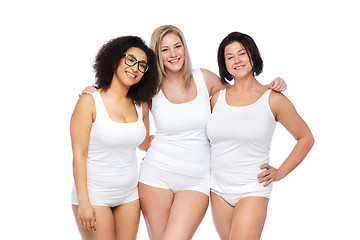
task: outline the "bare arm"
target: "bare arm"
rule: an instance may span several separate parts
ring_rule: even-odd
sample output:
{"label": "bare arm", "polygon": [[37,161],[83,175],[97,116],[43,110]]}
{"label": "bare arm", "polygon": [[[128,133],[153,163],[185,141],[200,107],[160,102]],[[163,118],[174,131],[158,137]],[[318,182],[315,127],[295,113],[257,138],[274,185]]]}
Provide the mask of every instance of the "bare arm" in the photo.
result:
{"label": "bare arm", "polygon": [[[220,90],[224,89],[229,84],[223,84],[218,76],[210,71],[206,69],[200,69],[203,75],[209,94],[210,97]],[[273,90],[278,92],[282,92],[286,90],[287,86],[286,82],[282,78],[278,77],[273,80],[273,81],[266,85],[264,86],[266,87]]]}
{"label": "bare arm", "polygon": [[87,168],[86,161],[87,163],[88,146],[91,128],[95,117],[95,108],[93,98],[90,94],[86,94],[80,97],[72,115],[70,125],[70,131],[72,144],[73,156],[73,171],[75,184],[78,197],[79,206],[78,215],[81,225],[89,229],[96,230],[95,221],[96,221],[95,212],[90,203],[88,194],[87,183]]}
{"label": "bare arm", "polygon": [[222,84],[221,80],[217,75],[206,69],[200,69],[203,75],[209,94],[210,97],[220,90],[225,88],[228,84]]}
{"label": "bare arm", "polygon": [[275,168],[267,164],[262,165],[260,169],[268,169],[262,172],[258,177],[260,179],[259,182],[265,182],[264,187],[274,181],[278,181],[284,178],[298,166],[303,160],[311,149],[314,143],[314,139],[312,134],[309,128],[305,122],[298,114],[294,106],[284,95],[280,93],[272,92],[270,96],[270,105],[276,119],[278,121],[293,135],[297,142],[293,149],[289,155],[281,165],[278,169]]}

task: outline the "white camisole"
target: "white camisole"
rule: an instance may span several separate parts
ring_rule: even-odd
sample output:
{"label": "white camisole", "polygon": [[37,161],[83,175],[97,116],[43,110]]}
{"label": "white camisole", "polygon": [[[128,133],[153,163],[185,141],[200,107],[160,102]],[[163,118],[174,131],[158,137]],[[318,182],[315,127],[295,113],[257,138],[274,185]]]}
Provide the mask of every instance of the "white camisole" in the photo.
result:
{"label": "white camisole", "polygon": [[[92,125],[88,149],[87,166],[87,185],[91,204],[96,205],[103,205],[108,206],[119,201],[119,199],[137,190],[138,178],[138,164],[136,156],[136,147],[141,144],[145,137],[146,131],[143,121],[142,112],[142,107],[135,105],[138,118],[137,122],[127,123],[121,123],[111,120],[107,112],[99,92],[94,92],[92,95],[94,99],[96,110],[96,119]],[[72,204],[78,204],[75,185],[74,184],[72,199]]]}
{"label": "white camisole", "polygon": [[177,173],[189,176],[204,177],[209,176],[210,170],[210,155],[209,142],[206,133],[206,125],[211,112],[209,101],[209,94],[202,74],[200,69],[194,69],[192,73],[197,89],[197,94],[196,98],[188,102],[180,104],[171,103],[166,97],[161,90],[152,100],[152,107],[151,111],[153,116],[156,128],[156,133],[150,147],[142,164],[150,164],[171,173]]}
{"label": "white camisole", "polygon": [[276,121],[269,106],[269,98],[271,90],[267,90],[256,102],[247,106],[231,106],[226,103],[226,88],[220,92],[217,102],[209,119],[207,127],[207,134],[209,138],[211,147],[211,189],[219,192],[228,193],[242,193],[255,191],[263,189],[263,185],[258,183],[257,175],[261,172],[260,166],[265,163],[269,163],[269,152],[273,134],[276,126]]}

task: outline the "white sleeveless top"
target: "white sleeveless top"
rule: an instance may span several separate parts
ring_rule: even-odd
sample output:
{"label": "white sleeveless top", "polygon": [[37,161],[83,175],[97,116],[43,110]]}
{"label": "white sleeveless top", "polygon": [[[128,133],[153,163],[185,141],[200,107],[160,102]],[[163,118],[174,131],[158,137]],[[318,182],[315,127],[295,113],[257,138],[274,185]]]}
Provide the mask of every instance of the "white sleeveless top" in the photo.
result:
{"label": "white sleeveless top", "polygon": [[[103,199],[105,196],[109,198],[118,198],[125,194],[128,194],[130,189],[136,188],[138,183],[138,164],[135,151],[137,146],[141,144],[145,137],[146,131],[143,121],[142,112],[142,107],[135,105],[138,118],[137,122],[129,123],[121,123],[111,120],[107,112],[100,94],[97,90],[92,95],[94,99],[96,110],[96,119],[92,125],[88,147],[87,166],[87,183],[90,201],[93,199]],[[75,184],[72,199],[73,204],[77,202]]]}
{"label": "white sleeveless top", "polygon": [[213,109],[213,112],[209,119],[207,127],[207,134],[209,138],[211,146],[211,188],[217,191],[227,193],[237,193],[253,191],[257,189],[263,189],[263,185],[258,183],[257,175],[261,172],[260,167],[263,164],[269,162],[269,152],[273,134],[276,126],[276,121],[269,106],[269,98],[271,90],[266,91],[255,103],[245,106],[231,106],[226,103],[226,89],[220,91],[218,99]]}
{"label": "white sleeveless top", "polygon": [[151,164],[168,172],[184,174],[184,175],[201,177],[202,176],[209,176],[210,170],[210,152],[208,139],[206,133],[206,125],[211,112],[209,100],[209,94],[202,74],[200,68],[192,71],[197,90],[197,94],[196,98],[188,102],[180,104],[171,103],[165,96],[161,90],[152,100],[152,108],[151,110],[156,128],[155,138],[152,142],[150,147],[142,164]]}

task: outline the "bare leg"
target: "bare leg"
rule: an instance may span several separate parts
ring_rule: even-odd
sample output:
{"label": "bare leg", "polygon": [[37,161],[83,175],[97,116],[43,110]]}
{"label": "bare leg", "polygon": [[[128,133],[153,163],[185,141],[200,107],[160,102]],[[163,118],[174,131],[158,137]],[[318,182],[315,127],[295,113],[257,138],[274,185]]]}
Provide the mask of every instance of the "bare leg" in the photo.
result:
{"label": "bare leg", "polygon": [[114,210],[113,211],[115,222],[115,232],[116,240],[135,240],[137,235],[139,223],[140,215],[140,204],[139,200],[135,200],[112,209]]}
{"label": "bare leg", "polygon": [[76,222],[81,236],[83,240],[114,240],[115,238],[114,221],[114,217],[112,212],[110,208],[109,207],[101,206],[93,206],[95,210],[96,214],[96,232],[87,229],[83,227],[79,224],[78,213],[78,206],[76,205],[72,205],[73,210]]}
{"label": "bare leg", "polygon": [[138,188],[139,190],[140,201],[142,212],[144,216],[147,227],[148,233],[151,240],[163,240],[164,235],[168,220],[170,209],[173,202],[174,195],[172,191],[170,190],[154,187],[139,182]]}
{"label": "bare leg", "polygon": [[164,236],[164,240],[187,240],[191,239],[202,220],[205,214],[208,207],[209,201],[209,197],[205,194],[197,191],[187,190],[183,190],[176,193],[174,199],[170,212],[165,234]]}
{"label": "bare leg", "polygon": [[228,240],[230,236],[232,220],[234,209],[234,207],[228,203],[221,197],[215,193],[211,192],[211,197],[212,215],[215,227],[219,236],[221,240]]}
{"label": "bare leg", "polygon": [[232,227],[231,229],[230,240],[256,240],[260,239],[261,235],[264,225],[267,211],[268,199],[264,197],[244,197],[236,204],[233,216]]}

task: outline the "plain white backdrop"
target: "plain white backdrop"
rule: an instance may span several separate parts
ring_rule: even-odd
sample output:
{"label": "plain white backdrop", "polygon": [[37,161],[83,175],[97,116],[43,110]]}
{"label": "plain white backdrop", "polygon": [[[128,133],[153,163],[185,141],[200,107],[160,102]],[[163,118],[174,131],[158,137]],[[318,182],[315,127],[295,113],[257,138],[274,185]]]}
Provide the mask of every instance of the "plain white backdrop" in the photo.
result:
{"label": "plain white backdrop", "polygon": [[[218,44],[229,32],[238,31],[249,34],[256,41],[264,61],[264,71],[257,79],[265,84],[280,75],[287,81],[288,89],[285,93],[311,128],[316,140],[314,147],[302,164],[286,178],[275,184],[262,237],[263,240],[316,239],[358,239],[359,193],[358,178],[360,166],[359,147],[359,64],[360,47],[358,5],[355,1],[318,1],[314,0],[294,1],[162,1],[23,1],[0,2],[0,78],[2,90],[0,96],[1,109],[0,118],[0,219],[1,239],[80,239],[71,209],[70,196],[73,182],[72,173],[72,156],[69,132],[69,121],[79,93],[85,86],[94,84],[92,65],[96,52],[106,40],[125,35],[138,35],[148,43],[153,30],[160,25],[171,24],[180,28],[185,34],[194,68],[206,68],[218,74],[216,57]],[[278,123],[273,140],[271,156],[271,164],[278,167],[296,143],[291,135]],[[210,207],[193,239],[219,239],[213,226]],[[142,218],[137,239],[148,239]],[[139,151],[139,162],[145,153]]]}

